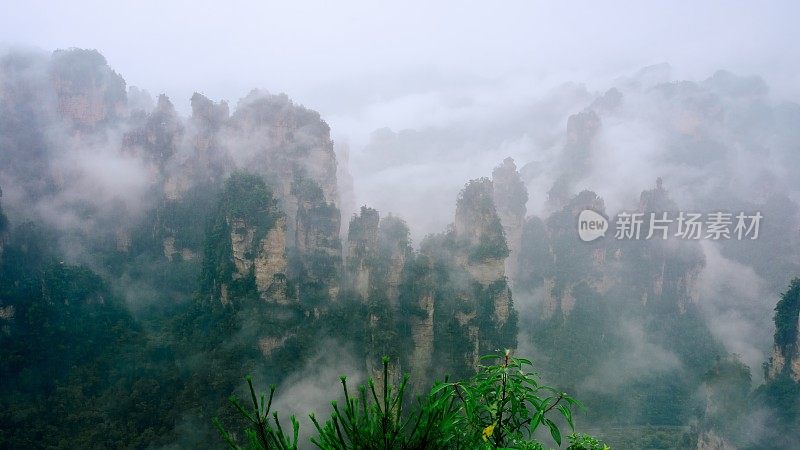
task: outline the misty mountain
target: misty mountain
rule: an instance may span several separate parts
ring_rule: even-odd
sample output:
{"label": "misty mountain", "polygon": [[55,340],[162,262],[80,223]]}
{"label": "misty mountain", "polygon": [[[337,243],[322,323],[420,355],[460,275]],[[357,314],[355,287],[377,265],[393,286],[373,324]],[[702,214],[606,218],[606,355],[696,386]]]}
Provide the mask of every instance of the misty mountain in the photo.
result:
{"label": "misty mountain", "polygon": [[[342,370],[357,379],[380,378],[382,356],[390,356],[389,381],[397,383],[409,372],[411,393],[422,396],[436,379],[470,377],[483,355],[507,348],[532,357],[543,378],[582,399],[588,408],[576,418],[620,448],[787,448],[797,437],[800,398],[797,281],[800,265],[797,162],[799,104],[773,99],[763,79],[719,71],[702,81],[673,80],[668,65],[648,67],[596,93],[569,83],[534,102],[513,104],[488,122],[466,113],[461,120],[405,130],[378,129],[353,153],[331,139],[332,128],[317,112],[282,95],[254,89],[234,105],[196,93],[188,100],[192,112],[184,118],[172,99],[130,86],[96,50],[70,49],[47,53],[14,49],[0,56],[0,353],[0,447],[115,448],[217,448],[222,444],[211,422],[216,416],[230,430],[238,419],[225,400],[232,394],[244,395],[241,380],[248,373],[278,385],[277,404],[303,418],[311,407],[323,413],[337,394],[318,387],[321,376],[335,383]],[[764,220],[757,240],[616,239],[613,232],[591,243],[578,240],[577,215],[588,208],[614,221],[621,213],[652,214],[760,212]],[[486,171],[461,178],[474,156]],[[481,108],[453,100],[452,108]],[[675,237],[677,223],[664,231]]]}

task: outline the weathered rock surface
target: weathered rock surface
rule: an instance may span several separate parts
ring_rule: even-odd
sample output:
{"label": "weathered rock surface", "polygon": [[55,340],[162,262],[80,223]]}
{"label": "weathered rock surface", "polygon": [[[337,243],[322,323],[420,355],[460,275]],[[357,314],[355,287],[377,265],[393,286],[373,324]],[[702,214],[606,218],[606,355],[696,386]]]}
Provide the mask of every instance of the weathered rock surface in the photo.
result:
{"label": "weathered rock surface", "polygon": [[517,274],[522,241],[522,236],[527,208],[528,193],[512,158],[506,158],[501,165],[495,168],[492,174],[493,196],[497,212],[503,227],[510,254],[506,260],[505,272],[511,278]]}

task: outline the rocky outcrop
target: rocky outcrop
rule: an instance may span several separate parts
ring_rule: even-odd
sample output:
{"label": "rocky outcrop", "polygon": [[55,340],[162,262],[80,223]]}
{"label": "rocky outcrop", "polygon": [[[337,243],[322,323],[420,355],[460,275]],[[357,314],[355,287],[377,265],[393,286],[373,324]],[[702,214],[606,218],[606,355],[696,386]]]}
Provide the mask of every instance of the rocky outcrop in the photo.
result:
{"label": "rocky outcrop", "polygon": [[369,303],[373,292],[378,291],[385,299],[391,309],[396,309],[400,293],[400,288],[407,257],[411,251],[408,226],[401,219],[391,216],[381,219],[377,211],[364,205],[358,215],[354,215],[349,226],[347,248],[346,267],[350,285],[364,303]]}
{"label": "rocky outcrop", "polygon": [[[538,244],[537,254],[547,262],[527,260],[536,267],[536,272],[528,272],[528,276],[541,277],[544,289],[543,315],[550,318],[557,312],[567,316],[572,310],[576,301],[574,290],[579,284],[584,284],[595,289],[608,287],[608,273],[606,265],[607,241],[603,239],[587,243],[581,242],[576,238],[576,220],[581,211],[589,209],[605,216],[605,202],[596,193],[586,190],[568,200],[560,210],[552,214],[537,231],[545,236],[544,241]],[[533,234],[526,236],[531,240],[540,240],[540,236]],[[533,247],[532,243],[526,243],[527,248]]]}
{"label": "rocky outcrop", "polygon": [[467,346],[466,359],[469,364],[476,363],[481,354],[492,352],[509,344],[506,333],[516,328],[516,322],[510,320],[513,309],[510,290],[507,283],[505,273],[506,262],[509,252],[503,227],[495,205],[495,191],[491,180],[485,178],[470,181],[461,192],[457,202],[453,235],[456,244],[455,263],[466,271],[470,280],[478,284],[473,291],[463,292],[461,311],[456,314],[459,325],[471,343]]}
{"label": "rocky outcrop", "polygon": [[179,199],[182,195],[193,183],[188,174],[171,178],[166,170],[172,159],[181,149],[185,133],[185,128],[172,103],[167,96],[162,94],[158,98],[157,106],[148,114],[138,113],[130,118],[131,128],[122,138],[122,151],[144,162],[153,180],[161,184],[167,198],[171,200]]}
{"label": "rocky outcrop", "polygon": [[285,218],[281,217],[277,221],[275,225],[262,240],[254,259],[255,281],[262,298],[271,299],[280,304],[288,303],[286,288],[287,259],[286,254],[286,229]]}
{"label": "rocky outcrop", "polygon": [[493,197],[497,212],[503,227],[510,254],[506,260],[505,273],[512,277],[517,273],[519,259],[521,248],[523,230],[527,208],[528,193],[512,158],[506,158],[501,165],[495,168],[492,174]]}
{"label": "rocky outcrop", "polygon": [[286,250],[286,225],[285,218],[280,217],[261,240],[256,242],[257,227],[248,225],[241,217],[230,220],[230,234],[232,257],[236,271],[233,275],[234,279],[247,277],[253,272],[257,289],[261,297],[265,300],[284,304],[288,303],[286,288],[287,259]]}
{"label": "rocky outcrop", "polygon": [[254,247],[253,242],[255,234],[255,228],[248,225],[244,219],[240,218],[230,218],[229,221],[232,256],[235,268],[234,278],[247,277],[253,264],[254,256]]}
{"label": "rocky outcrop", "polygon": [[427,292],[419,297],[416,305],[419,309],[420,314],[415,315],[411,320],[411,330],[413,346],[409,360],[411,364],[411,379],[416,385],[413,391],[421,391],[422,386],[427,379],[432,364],[434,348],[434,299],[433,292]]}
{"label": "rocky outcrop", "polygon": [[111,69],[102,55],[95,50],[70,49],[54,51],[50,66],[50,73],[57,100],[57,109],[60,116],[78,129],[93,130],[100,124],[114,121],[124,116],[127,111],[127,101],[126,84],[123,78]]}
{"label": "rocky outcrop", "polygon": [[[338,293],[341,268],[340,214],[337,205],[336,174],[336,160],[328,126],[317,113],[293,103],[284,95],[271,95],[256,90],[240,101],[234,114],[225,121],[226,105],[211,105],[201,97],[195,97],[195,122],[211,131],[220,128],[211,143],[222,143],[231,164],[262,176],[270,187],[286,219],[285,242],[292,255],[287,263],[291,268],[289,277],[299,277],[296,295],[302,303],[314,296],[313,302],[325,302],[333,300]],[[327,286],[327,299],[319,299],[318,285]],[[198,152],[202,153],[208,133],[202,134]],[[217,158],[217,163],[225,166],[226,162]]]}
{"label": "rocky outcrop", "polygon": [[[285,289],[276,291],[275,284],[285,287],[288,269],[285,233],[285,216],[278,210],[276,202],[263,179],[254,175],[236,172],[227,180],[211,216],[204,243],[203,270],[201,277],[201,293],[213,299],[219,298],[223,304],[260,298],[268,301],[283,302],[287,301]],[[175,239],[169,237],[164,240],[164,254],[183,254],[183,249],[179,250]]]}
{"label": "rocky outcrop", "polygon": [[752,404],[750,396],[751,382],[751,375],[749,367],[742,363],[736,355],[731,355],[724,357],[718,357],[709,371],[704,374],[701,391],[705,396],[705,409],[697,426],[697,449],[734,450],[739,447],[735,444],[745,442],[752,437],[742,430],[742,423],[749,420],[748,411]]}
{"label": "rocky outcrop", "polygon": [[[263,174],[275,187],[276,195],[288,204],[292,185],[298,170],[317,184],[322,191],[324,202],[337,204],[336,161],[329,127],[316,112],[294,104],[285,94],[271,95],[261,91],[255,90],[239,102],[225,132],[231,155],[239,167],[245,167]],[[290,223],[294,218],[292,211],[287,211]]]}
{"label": "rocky outcrop", "polygon": [[[337,174],[336,176],[338,185],[339,207],[342,214],[343,223],[346,223],[345,219],[357,211],[357,207],[355,197],[354,178],[350,170],[350,149],[348,144],[337,141],[335,147],[337,158]],[[342,227],[342,234],[341,238],[343,242],[347,239],[347,229]]]}
{"label": "rocky outcrop", "polygon": [[459,264],[469,272],[473,279],[486,286],[505,277],[505,262],[509,252],[503,227],[495,206],[493,183],[488,179],[484,179],[470,181],[461,193],[457,202],[454,229],[454,236],[460,247],[457,257]]}
{"label": "rocky outcrop", "polygon": [[381,250],[381,259],[380,264],[386,273],[380,275],[384,278],[386,294],[390,307],[396,310],[400,292],[400,287],[407,258],[411,251],[409,236],[409,229],[404,221],[396,217],[390,215],[380,221],[379,232],[379,243]]}
{"label": "rocky outcrop", "polygon": [[214,102],[199,93],[194,93],[191,99],[192,114],[187,121],[185,147],[184,154],[166,174],[167,179],[165,190],[169,187],[179,195],[191,185],[202,182],[213,183],[220,183],[226,175],[235,169],[235,165],[230,156],[222,139],[221,134],[229,120],[230,113],[228,103],[224,101]]}
{"label": "rocky outcrop", "polygon": [[[616,239],[614,235],[614,217],[609,218],[609,231],[605,237],[591,242],[582,242],[576,239],[576,220],[581,211],[589,209],[606,216],[604,202],[595,192],[584,191],[570,199],[558,212],[554,213],[539,227],[527,234],[522,246],[529,252],[538,254],[538,259],[548,261],[545,265],[526,256],[525,276],[530,280],[522,285],[529,289],[539,285],[529,281],[541,279],[544,286],[544,315],[549,318],[557,311],[568,315],[575,303],[574,288],[583,283],[596,295],[602,295],[611,290],[621,289],[630,307],[637,305],[657,309],[661,308],[683,314],[698,300],[698,281],[706,261],[697,242],[679,240],[645,239],[649,232],[649,219],[651,212],[660,218],[663,212],[669,217],[677,217],[677,206],[670,199],[660,179],[654,189],[643,191],[637,208],[626,212],[642,214],[642,221],[638,239]],[[671,237],[677,233],[673,222],[667,232]]]}
{"label": "rocky outcrop", "polygon": [[[55,55],[46,81],[54,86],[50,108],[54,123],[59,120],[98,141],[92,131],[119,130],[107,139],[122,136],[121,142],[108,142],[111,148],[143,168],[147,179],[146,208],[152,207],[152,217],[142,224],[109,228],[109,247],[163,264],[184,276],[197,268],[201,271],[199,295],[217,315],[238,314],[245,311],[279,332],[248,325],[251,349],[255,344],[267,359],[281,351],[302,321],[324,317],[335,301],[359,297],[354,305],[342,300],[366,319],[370,357],[390,354],[399,361],[390,371],[399,376],[401,367],[416,374],[423,383],[437,367],[463,371],[474,367],[480,354],[515,345],[515,317],[506,275],[511,269],[506,233],[516,246],[520,240],[525,202],[514,163],[508,159],[495,172],[496,187],[488,180],[479,180],[467,187],[459,200],[454,229],[439,236],[447,249],[433,259],[412,249],[407,224],[392,215],[381,218],[376,211],[364,207],[350,226],[342,271],[341,217],[336,158],[329,128],[317,113],[294,103],[286,96],[254,91],[239,102],[233,113],[225,101],[216,102],[196,92],[191,99],[191,117],[182,119],[167,95],[158,96],[155,105],[146,93],[131,88],[134,104],[128,112],[124,80],[110,70],[96,52],[69,52]],[[0,77],[0,113],[17,91],[7,89],[8,77]],[[455,364],[438,363],[437,354],[450,354]],[[202,263],[179,266],[202,252]],[[385,340],[402,335],[404,346]],[[462,347],[461,334],[467,336],[467,350]],[[201,204],[201,213],[186,207]]]}
{"label": "rocky outcrop", "polygon": [[[624,262],[635,268],[640,273],[647,273],[635,280],[637,291],[643,305],[667,302],[666,306],[683,314],[698,300],[698,282],[701,272],[705,265],[705,258],[697,242],[686,240],[666,240],[653,238],[648,240],[628,242],[621,250]],[[655,188],[641,192],[639,205],[636,212],[642,213],[646,219],[642,225],[641,233],[642,239],[650,233],[649,216],[654,213],[657,218],[666,213],[668,217],[677,217],[678,206],[671,200],[659,177]],[[678,226],[673,222],[669,227],[667,232],[669,236],[675,236]]]}
{"label": "rocky outcrop", "polygon": [[488,258],[484,260],[469,261],[464,264],[464,266],[474,280],[485,286],[487,286],[496,281],[503,279],[505,275],[506,260],[499,258]]}
{"label": "rocky outcrop", "polygon": [[591,166],[591,157],[594,141],[601,127],[601,120],[597,113],[590,108],[569,117],[567,123],[566,138],[563,150],[559,156],[558,169],[558,175],[552,187],[548,192],[548,200],[554,208],[560,208],[573,195],[576,182],[587,174]]}
{"label": "rocky outcrop", "polygon": [[349,226],[347,245],[347,257],[346,266],[352,286],[363,302],[367,302],[369,296],[371,260],[379,249],[378,240],[379,236],[378,232],[380,220],[378,210],[362,206],[359,214],[352,217]]}
{"label": "rocky outcrop", "polygon": [[174,255],[178,252],[175,246],[175,240],[174,236],[168,236],[162,241],[163,247],[164,256],[166,257],[168,261],[172,262]]}

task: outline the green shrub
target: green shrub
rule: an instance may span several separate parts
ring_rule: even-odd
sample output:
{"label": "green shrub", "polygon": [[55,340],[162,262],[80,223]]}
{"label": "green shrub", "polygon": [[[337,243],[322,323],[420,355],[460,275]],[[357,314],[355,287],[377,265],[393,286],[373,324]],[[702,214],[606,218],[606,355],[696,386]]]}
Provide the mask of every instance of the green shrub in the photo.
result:
{"label": "green shrub", "polygon": [[[495,365],[480,365],[476,374],[467,380],[455,382],[445,381],[435,385],[424,399],[418,399],[415,407],[405,408],[407,376],[396,386],[389,382],[389,358],[383,357],[383,379],[377,383],[372,379],[358,388],[358,395],[351,395],[345,376],[341,378],[345,405],[333,401],[331,417],[321,424],[314,415],[310,416],[318,434],[309,440],[321,450],[416,449],[515,449],[538,450],[545,448],[535,434],[540,427],[546,429],[555,444],[562,446],[562,431],[556,420],[563,421],[573,433],[568,436],[569,450],[608,450],[609,447],[590,436],[574,433],[572,408],[581,406],[579,402],[565,393],[539,383],[537,374],[530,370],[531,361],[514,357],[507,352],[483,357],[481,361],[496,360]],[[292,435],[287,434],[281,426],[276,412],[269,417],[271,403],[275,388],[271,388],[268,400],[262,395],[259,402],[248,376],[253,406],[251,413],[234,398],[230,400],[247,422],[245,433],[248,440],[247,447],[240,447],[231,434],[215,421],[222,437],[232,449],[297,449],[299,425],[295,418],[291,417]]]}

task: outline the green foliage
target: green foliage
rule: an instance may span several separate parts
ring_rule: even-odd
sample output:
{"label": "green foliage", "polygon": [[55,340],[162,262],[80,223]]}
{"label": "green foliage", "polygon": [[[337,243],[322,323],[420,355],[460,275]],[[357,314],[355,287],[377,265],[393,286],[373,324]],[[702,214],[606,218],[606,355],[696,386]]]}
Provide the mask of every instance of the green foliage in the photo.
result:
{"label": "green foliage", "polygon": [[787,291],[783,293],[775,309],[775,314],[774,319],[776,328],[774,338],[775,344],[782,348],[784,351],[793,347],[797,341],[798,329],[798,318],[800,315],[800,278],[795,278],[791,282]]}
{"label": "green foliage", "polygon": [[475,262],[484,261],[488,259],[499,259],[506,258],[510,252],[507,246],[501,222],[497,219],[490,222],[489,227],[489,231],[482,235],[477,245],[473,246],[469,249],[469,260]]}
{"label": "green foliage", "polygon": [[[294,416],[291,417],[292,433],[291,438],[284,432],[276,412],[270,417],[270,411],[276,386],[271,386],[268,398],[265,402],[265,396],[261,395],[259,400],[252,383],[252,379],[248,376],[247,380],[252,402],[252,411],[248,411],[234,395],[229,400],[244,418],[245,417],[249,424],[245,431],[248,441],[246,449],[261,449],[296,450],[297,446],[299,430],[299,424]],[[214,423],[222,437],[232,449],[242,449],[231,435],[224,428],[222,424],[218,419],[214,419]],[[270,421],[274,423],[274,427]]]}
{"label": "green foliage", "polygon": [[206,230],[203,265],[200,280],[201,295],[213,298],[219,297],[222,284],[228,284],[230,298],[243,298],[255,295],[254,280],[252,276],[234,280],[235,266],[233,262],[233,252],[231,238],[232,231],[244,234],[253,231],[252,243],[258,243],[275,224],[278,217],[277,203],[262,177],[242,172],[235,172],[226,181]]}
{"label": "green foliage", "polygon": [[0,302],[15,312],[11,320],[0,319],[0,378],[3,388],[0,394],[0,448],[81,448],[140,447],[167,444],[175,418],[171,400],[179,383],[171,369],[174,356],[160,345],[149,342],[139,325],[133,321],[123,304],[100,277],[87,268],[65,264],[57,259],[48,243],[47,234],[30,225],[23,225],[14,231],[0,261]]}
{"label": "green foliage", "polygon": [[[540,427],[546,430],[553,442],[560,447],[562,443],[562,430],[564,423],[573,433],[567,437],[570,450],[609,450],[607,446],[591,436],[574,433],[573,407],[580,406],[579,402],[565,393],[539,383],[536,373],[528,370],[532,364],[528,360],[512,357],[507,350],[504,354],[485,356],[481,360],[497,360],[497,365],[481,365],[475,375],[464,381],[437,383],[415,407],[405,407],[407,376],[396,386],[389,382],[389,358],[384,356],[382,380],[376,383],[373,379],[359,387],[357,396],[351,394],[345,377],[341,377],[345,405],[333,401],[331,417],[322,424],[314,415],[310,416],[317,433],[310,441],[322,450],[421,449],[514,449],[543,450],[543,444],[537,440],[536,432]],[[274,429],[267,418],[274,391],[272,386],[266,407],[263,395],[259,404],[248,377],[254,412],[249,412],[233,399],[234,406],[247,421],[245,433],[252,449],[273,449],[296,448],[299,424],[292,416],[293,436],[289,438],[280,426],[277,413],[273,413]],[[222,437],[232,449],[242,448],[219,422],[215,421]]]}
{"label": "green foliage", "polygon": [[459,194],[455,220],[481,226],[481,233],[476,241],[463,243],[467,248],[470,261],[483,261],[489,259],[501,259],[509,256],[509,250],[505,237],[503,228],[495,207],[493,195],[492,182],[487,178],[482,178],[475,180],[471,180]]}
{"label": "green foliage", "polygon": [[569,445],[566,450],[609,450],[609,446],[603,443],[591,436],[584,434],[574,433],[568,436]]}
{"label": "green foliage", "polygon": [[479,433],[482,439],[496,448],[527,448],[526,442],[534,439],[535,432],[541,426],[547,429],[554,442],[560,446],[562,442],[562,432],[552,417],[551,412],[559,414],[570,428],[574,429],[571,406],[581,406],[577,401],[565,393],[539,383],[537,373],[526,370],[532,365],[529,360],[512,357],[509,350],[503,354],[484,356],[481,360],[499,360],[499,364],[487,366],[481,365],[477,374],[466,383],[445,383],[444,386],[451,386],[454,394],[459,400],[470,427],[468,433]]}
{"label": "green foliage", "polygon": [[395,386],[388,382],[389,378],[388,372],[389,358],[383,357],[383,378],[380,385],[383,389],[377,389],[375,381],[371,378],[366,386],[359,386],[357,397],[351,396],[347,386],[346,376],[341,378],[345,404],[341,409],[336,401],[332,402],[333,414],[322,426],[312,413],[311,419],[319,435],[311,438],[311,443],[324,450],[371,449],[396,449],[447,448],[448,444],[454,444],[453,435],[459,422],[456,410],[452,408],[446,396],[433,394],[417,409],[405,415],[404,400],[408,377],[404,377],[399,386]]}
{"label": "green foliage", "polygon": [[234,172],[225,182],[218,208],[226,218],[243,220],[249,226],[255,227],[258,233],[255,237],[256,242],[271,228],[277,218],[275,213],[277,204],[270,190],[263,179],[259,176],[243,172]]}

